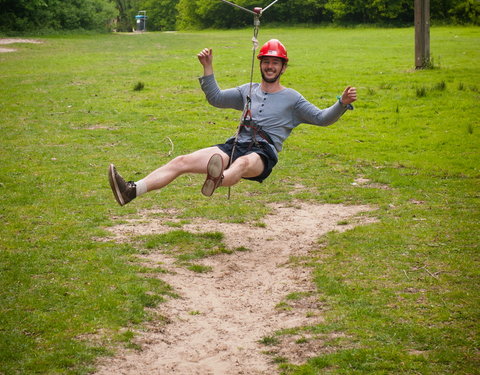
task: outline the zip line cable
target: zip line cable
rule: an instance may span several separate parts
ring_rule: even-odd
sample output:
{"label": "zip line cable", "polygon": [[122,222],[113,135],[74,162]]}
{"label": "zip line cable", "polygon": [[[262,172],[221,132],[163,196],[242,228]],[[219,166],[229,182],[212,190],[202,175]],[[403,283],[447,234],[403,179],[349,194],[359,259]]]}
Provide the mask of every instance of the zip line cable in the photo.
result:
{"label": "zip line cable", "polygon": [[232,2],[225,0],[220,0],[223,1],[225,3],[243,10],[249,13],[256,15],[257,14],[253,11],[236,4]]}
{"label": "zip line cable", "polygon": [[[253,11],[227,0],[220,0],[223,2],[253,15],[254,17],[254,28],[252,41],[253,45],[250,78],[249,95],[247,96],[245,105],[239,125],[237,129],[227,169],[231,166],[238,139],[242,126],[246,126],[253,129],[253,133],[254,141],[256,141],[256,135],[255,126],[252,122],[251,105],[251,101],[253,85],[253,79],[255,60],[256,51],[258,48],[259,44],[257,39],[260,27],[260,18],[265,10],[266,10],[276,3],[279,0],[273,0],[266,8],[255,7]],[[229,185],[228,190],[228,199],[230,199],[231,193],[231,188]]]}
{"label": "zip line cable", "polygon": [[[223,2],[238,8],[243,10],[247,12],[255,15],[260,14],[262,13],[278,1],[279,0],[276,0],[271,3],[266,7],[265,8],[254,8],[254,11],[250,10],[232,2],[227,0],[220,0],[223,1]],[[258,14],[257,11],[259,9],[260,11]]]}
{"label": "zip line cable", "polygon": [[262,13],[277,2],[279,0],[276,0],[274,1],[267,6],[268,7],[263,8]]}

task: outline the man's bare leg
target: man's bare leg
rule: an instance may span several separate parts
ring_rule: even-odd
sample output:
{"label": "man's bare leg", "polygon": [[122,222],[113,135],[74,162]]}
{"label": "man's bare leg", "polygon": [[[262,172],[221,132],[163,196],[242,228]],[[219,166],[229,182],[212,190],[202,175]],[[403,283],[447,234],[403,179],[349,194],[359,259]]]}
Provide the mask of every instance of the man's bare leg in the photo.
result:
{"label": "man's bare leg", "polygon": [[179,156],[173,159],[166,164],[151,173],[143,179],[147,187],[147,191],[157,190],[162,188],[169,184],[181,175],[188,173],[206,173],[207,169],[207,164],[211,157],[216,153],[221,154],[224,161],[224,165],[228,164],[229,156],[216,147],[209,147],[211,148],[202,149],[186,155]]}
{"label": "man's bare leg", "polygon": [[[118,203],[123,206],[138,196],[147,192],[163,188],[169,184],[181,175],[188,173],[207,173],[207,166],[212,156],[216,154],[220,155],[223,161],[223,165],[228,165],[229,159],[228,155],[216,147],[205,148],[189,154],[176,157],[163,166],[157,169],[141,180],[137,182],[126,182],[118,173],[112,164],[109,168],[109,179],[112,190]],[[254,177],[260,175],[265,167],[262,159],[257,153],[252,153],[238,158],[228,169],[224,171],[222,180],[220,185],[227,186],[231,186],[239,182],[242,177]]]}
{"label": "man's bare leg", "polygon": [[[213,154],[217,153],[221,155],[224,161],[224,165],[228,165],[229,160],[229,156],[216,147],[205,148],[189,154],[180,156],[173,159],[144,178],[148,191],[160,189],[166,186],[182,174],[193,173],[205,174],[207,169],[207,164]],[[224,171],[224,176],[222,186],[232,186],[239,182],[244,177],[254,177],[260,175],[264,169],[264,164],[262,158],[257,153],[252,153],[237,159],[228,169]]]}
{"label": "man's bare leg", "polygon": [[233,164],[228,169],[224,171],[224,178],[221,186],[232,186],[239,182],[243,178],[249,178],[259,176],[263,172],[264,168],[264,163],[260,155],[256,153],[253,153],[237,158]]}

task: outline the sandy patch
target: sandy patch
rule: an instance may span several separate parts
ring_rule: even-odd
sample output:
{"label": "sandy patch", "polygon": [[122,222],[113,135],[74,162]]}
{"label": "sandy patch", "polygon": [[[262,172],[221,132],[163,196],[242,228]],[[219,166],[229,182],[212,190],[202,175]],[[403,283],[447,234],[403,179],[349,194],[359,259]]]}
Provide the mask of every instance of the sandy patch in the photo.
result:
{"label": "sandy patch", "polygon": [[[277,367],[264,352],[273,349],[258,342],[263,338],[272,336],[279,329],[300,327],[323,322],[322,308],[311,280],[310,270],[297,262],[292,262],[292,257],[299,259],[312,249],[319,237],[332,230],[343,231],[374,220],[358,214],[373,210],[369,206],[314,205],[301,202],[294,203],[272,205],[272,214],[266,216],[262,227],[245,224],[235,224],[210,221],[197,221],[184,225],[182,229],[193,232],[219,231],[225,233],[225,242],[229,248],[245,247],[250,250],[228,254],[224,254],[204,259],[201,264],[213,267],[213,272],[200,274],[176,266],[173,259],[158,251],[142,257],[144,261],[161,265],[170,272],[159,277],[171,285],[182,298],[172,299],[160,305],[157,310],[169,323],[153,322],[147,330],[139,334],[138,344],[143,348],[138,351],[123,351],[116,357],[102,360],[97,375],[140,375],[144,374],[181,375],[234,375],[277,374]],[[296,364],[331,348],[322,348],[323,338],[310,336],[294,337],[282,337],[276,348],[278,355]],[[110,228],[114,241],[128,241],[136,235],[168,232],[173,229],[162,224],[162,219],[144,212],[144,216]],[[285,299],[290,293],[298,293],[299,297],[293,300]],[[168,214],[170,222],[173,213]]]}
{"label": "sandy patch", "polygon": [[12,44],[17,43],[25,43],[40,44],[44,43],[41,41],[32,39],[28,39],[10,38],[0,38],[0,45]]}
{"label": "sandy patch", "polygon": [[376,183],[372,183],[369,179],[362,177],[364,176],[358,176],[351,185],[361,187],[367,188],[371,188],[383,190],[392,190],[391,187],[385,184]]}
{"label": "sandy patch", "polygon": [[[5,45],[17,43],[25,43],[38,44],[42,44],[43,42],[38,40],[30,39],[9,38],[0,38],[0,45]],[[16,49],[12,48],[6,48],[0,47],[0,53],[16,52]]]}

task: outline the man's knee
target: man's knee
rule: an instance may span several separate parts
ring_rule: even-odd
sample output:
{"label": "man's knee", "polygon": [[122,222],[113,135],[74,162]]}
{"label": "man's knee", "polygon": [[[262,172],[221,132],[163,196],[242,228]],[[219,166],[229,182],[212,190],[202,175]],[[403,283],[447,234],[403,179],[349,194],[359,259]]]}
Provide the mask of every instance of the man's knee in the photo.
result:
{"label": "man's knee", "polygon": [[176,170],[181,171],[187,170],[191,162],[189,155],[180,155],[171,160],[168,164],[173,168]]}
{"label": "man's knee", "polygon": [[242,177],[253,177],[261,173],[264,169],[264,165],[261,156],[255,153],[253,153],[238,158],[234,163],[242,172]]}
{"label": "man's knee", "polygon": [[243,170],[247,170],[251,164],[250,160],[247,156],[243,156],[238,158],[237,158],[234,163],[238,168]]}

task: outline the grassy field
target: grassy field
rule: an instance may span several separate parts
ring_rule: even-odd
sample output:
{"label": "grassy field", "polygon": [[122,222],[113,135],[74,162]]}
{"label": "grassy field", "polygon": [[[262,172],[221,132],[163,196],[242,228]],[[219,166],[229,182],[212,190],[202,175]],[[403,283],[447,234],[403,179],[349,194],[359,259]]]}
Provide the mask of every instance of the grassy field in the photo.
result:
{"label": "grassy field", "polygon": [[[44,37],[43,44],[19,44],[17,53],[0,54],[0,126],[1,130],[0,177],[0,374],[86,374],[92,371],[95,358],[112,353],[116,345],[130,343],[133,328],[152,317],[144,309],[159,303],[171,291],[168,285],[148,276],[150,270],[135,262],[133,255],[139,251],[135,246],[99,241],[114,217],[126,217],[146,208],[181,208],[185,217],[201,217],[232,221],[260,220],[266,212],[265,202],[299,199],[315,202],[373,205],[379,222],[342,233],[332,233],[320,239],[310,262],[323,303],[328,307],[324,324],[305,328],[306,332],[344,333],[343,339],[330,341],[328,351],[300,366],[284,363],[279,365],[285,374],[480,374],[479,340],[480,144],[480,28],[435,27],[430,31],[434,70],[414,71],[413,29],[326,28],[312,29],[261,29],[260,42],[276,36],[287,45],[291,63],[282,81],[321,107],[329,106],[346,85],[356,85],[360,96],[355,109],[330,128],[301,126],[289,137],[273,175],[263,185],[244,181],[234,188],[230,202],[222,192],[207,200],[199,192],[201,176],[183,177],[163,191],[145,196],[122,209],[115,204],[106,177],[107,164],[113,161],[127,178],[137,180],[172,157],[223,141],[235,131],[239,113],[208,106],[196,80],[201,70],[195,54],[203,47],[213,47],[218,82],[225,88],[248,82],[251,56],[251,30]],[[309,188],[289,195],[295,184]],[[145,86],[142,90],[133,90],[139,82]],[[354,181],[359,179],[370,180],[366,185]]]}

